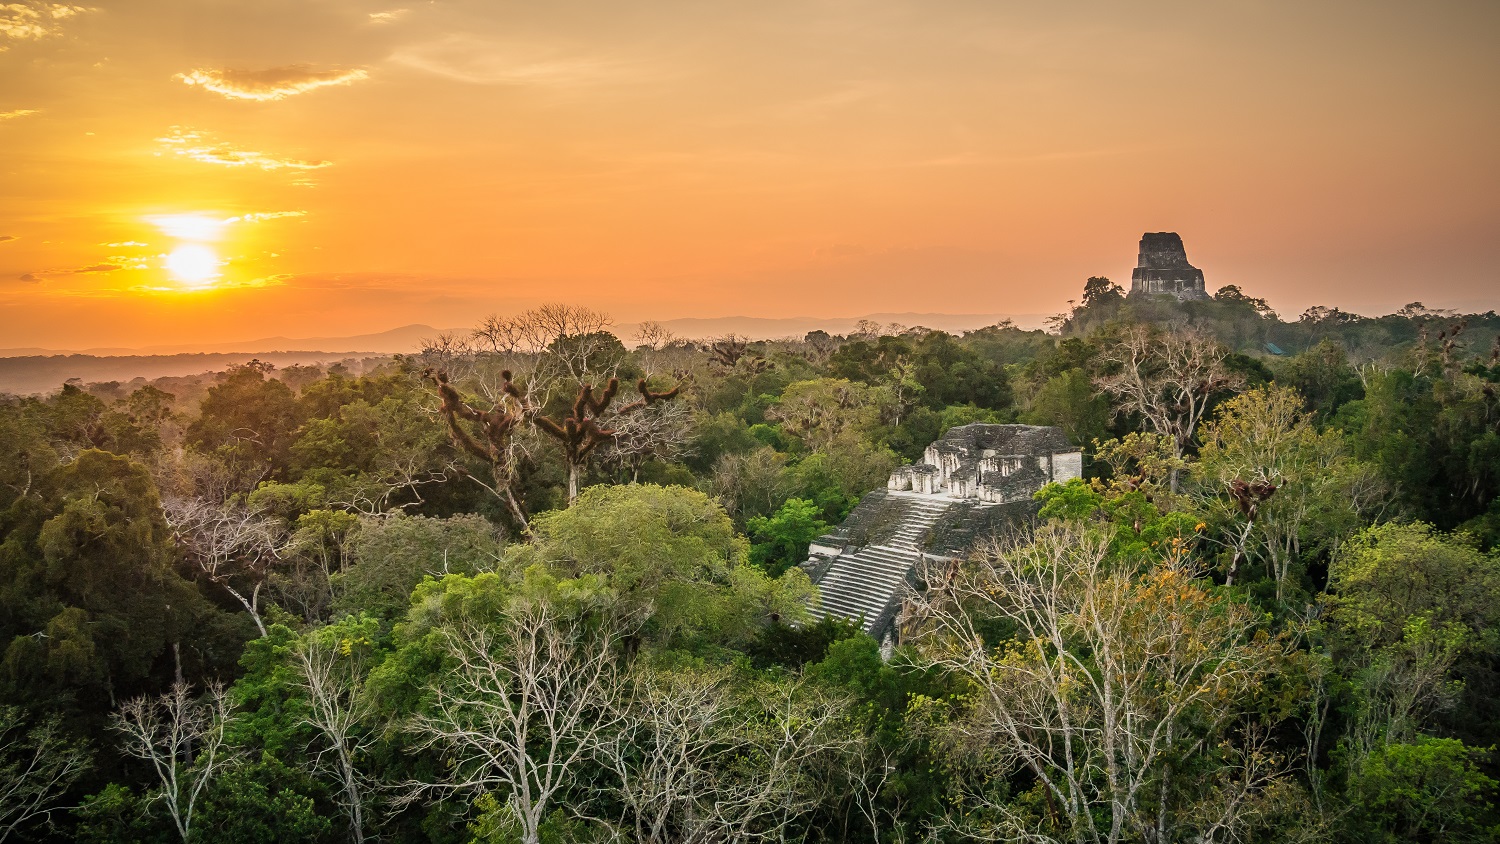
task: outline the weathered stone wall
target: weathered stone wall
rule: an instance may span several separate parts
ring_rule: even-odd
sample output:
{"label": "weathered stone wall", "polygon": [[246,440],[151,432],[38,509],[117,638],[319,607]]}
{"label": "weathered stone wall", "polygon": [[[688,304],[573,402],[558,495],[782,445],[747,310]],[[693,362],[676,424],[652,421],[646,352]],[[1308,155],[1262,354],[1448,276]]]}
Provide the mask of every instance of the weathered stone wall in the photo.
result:
{"label": "weathered stone wall", "polygon": [[1189,264],[1181,237],[1175,232],[1144,233],[1139,245],[1138,264],[1132,274],[1132,295],[1172,295],[1180,299],[1208,299],[1203,271]]}

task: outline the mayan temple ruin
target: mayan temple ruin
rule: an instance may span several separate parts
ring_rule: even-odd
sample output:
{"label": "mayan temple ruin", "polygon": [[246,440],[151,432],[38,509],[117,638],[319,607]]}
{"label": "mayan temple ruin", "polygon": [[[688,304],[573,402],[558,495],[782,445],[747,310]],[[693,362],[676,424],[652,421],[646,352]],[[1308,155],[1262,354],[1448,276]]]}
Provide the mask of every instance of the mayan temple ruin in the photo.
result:
{"label": "mayan temple ruin", "polygon": [[1047,483],[1082,477],[1082,457],[1060,428],[1022,425],[974,424],[953,428],[926,449],[922,463],[900,467],[890,477],[886,489],[869,492],[838,528],[813,541],[804,568],[820,591],[821,603],[811,608],[814,617],[835,616],[862,622],[863,629],[880,640],[892,635],[907,585],[917,587],[916,573],[920,562],[953,560],[967,555],[977,544],[1028,523],[1038,511],[1032,495]]}
{"label": "mayan temple ruin", "polygon": [[1144,233],[1139,244],[1138,266],[1133,271],[1130,295],[1171,295],[1181,300],[1208,298],[1203,272],[1188,262],[1182,238],[1175,232]]}

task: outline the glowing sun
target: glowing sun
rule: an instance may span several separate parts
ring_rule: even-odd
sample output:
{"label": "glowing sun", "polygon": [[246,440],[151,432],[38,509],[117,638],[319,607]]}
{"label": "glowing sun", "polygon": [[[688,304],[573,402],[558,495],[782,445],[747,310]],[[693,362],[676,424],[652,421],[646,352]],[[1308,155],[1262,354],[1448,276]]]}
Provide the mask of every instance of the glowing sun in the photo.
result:
{"label": "glowing sun", "polygon": [[219,276],[220,261],[217,254],[212,248],[205,245],[193,243],[180,246],[166,256],[165,268],[179,281],[191,287],[203,287]]}

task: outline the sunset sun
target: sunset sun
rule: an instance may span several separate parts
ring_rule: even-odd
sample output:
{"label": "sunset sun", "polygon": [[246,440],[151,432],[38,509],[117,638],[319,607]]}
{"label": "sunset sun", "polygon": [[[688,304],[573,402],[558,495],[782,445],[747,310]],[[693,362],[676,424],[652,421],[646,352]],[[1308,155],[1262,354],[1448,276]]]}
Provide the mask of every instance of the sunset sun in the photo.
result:
{"label": "sunset sun", "polygon": [[201,288],[209,286],[212,281],[221,275],[219,270],[221,263],[217,253],[210,247],[200,244],[184,244],[167,255],[164,265],[174,279],[191,288]]}

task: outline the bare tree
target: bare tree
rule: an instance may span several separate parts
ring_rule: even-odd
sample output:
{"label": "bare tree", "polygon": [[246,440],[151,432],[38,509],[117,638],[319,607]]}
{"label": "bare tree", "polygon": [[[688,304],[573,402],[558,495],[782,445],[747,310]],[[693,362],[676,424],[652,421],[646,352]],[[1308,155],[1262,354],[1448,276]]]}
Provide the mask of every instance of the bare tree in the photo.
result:
{"label": "bare tree", "polygon": [[502,372],[501,390],[486,411],[465,397],[454,387],[446,370],[428,368],[423,374],[432,380],[442,400],[439,411],[445,420],[451,440],[462,451],[482,461],[492,469],[489,483],[464,473],[504,502],[517,527],[523,529],[528,525],[527,514],[516,493],[519,465],[523,451],[516,438],[519,431],[537,411],[537,407],[515,383],[509,370]]}
{"label": "bare tree", "polygon": [[[585,307],[553,304],[510,317],[491,316],[474,331],[459,353],[446,350],[424,374],[434,382],[442,399],[441,409],[454,445],[492,466],[493,484],[479,482],[504,501],[518,527],[525,528],[528,519],[515,491],[518,468],[527,450],[519,434],[529,426],[558,442],[563,451],[569,474],[569,503],[576,498],[580,474],[592,453],[601,446],[615,443],[611,420],[676,396],[681,385],[663,393],[649,390],[644,378],[636,382],[641,399],[616,408],[611,406],[619,385],[616,376],[624,348],[608,330],[610,318]],[[470,371],[463,380],[474,384],[491,408],[465,397],[455,385],[455,367],[461,363]],[[550,402],[576,389],[570,412],[554,419],[542,415]],[[485,360],[501,365],[499,383],[481,374]],[[596,383],[606,386],[596,394]]]}
{"label": "bare tree", "polygon": [[[1159,842],[1196,835],[1200,841],[1223,840],[1252,819],[1243,809],[1213,819],[1201,815],[1205,806],[1245,807],[1282,776],[1282,762],[1254,754],[1239,760],[1256,769],[1235,775],[1220,748],[1225,742],[1250,754],[1252,738],[1236,727],[1244,701],[1288,647],[1283,640],[1255,636],[1255,614],[1244,606],[1213,595],[1198,584],[1183,547],[1176,543],[1155,569],[1144,574],[1113,568],[1108,557],[1109,536],[1086,525],[1052,523],[1021,539],[997,545],[968,563],[929,567],[923,574],[929,590],[911,599],[906,621],[924,661],[965,680],[974,691],[954,721],[933,728],[969,775],[968,805],[995,822],[968,832],[1028,841],[1118,842],[1136,838]],[[1036,827],[1008,801],[994,797],[977,784],[1028,770],[1056,814],[1055,831]],[[1015,625],[1013,639],[992,643],[985,640],[996,621]],[[1174,777],[1174,768],[1188,764],[1223,776]],[[959,828],[969,824],[966,814],[952,820]]]}
{"label": "bare tree", "polygon": [[639,412],[622,416],[612,422],[615,434],[605,455],[606,459],[627,475],[630,482],[638,481],[640,468],[649,460],[672,460],[682,455],[690,444],[693,418],[692,410],[681,402],[657,402]]}
{"label": "bare tree", "polygon": [[596,447],[615,443],[621,432],[616,426],[621,420],[676,397],[680,391],[680,385],[664,392],[653,392],[644,378],[638,380],[636,385],[641,398],[617,408],[611,406],[619,388],[619,379],[611,378],[602,393],[595,397],[591,384],[582,385],[569,415],[557,420],[538,415],[533,420],[539,429],[552,437],[562,446],[568,470],[568,502],[570,506],[577,497],[581,472]]}
{"label": "bare tree", "polygon": [[280,520],[260,512],[236,500],[217,505],[198,498],[166,497],[162,503],[165,517],[179,545],[184,548],[200,572],[239,601],[249,614],[263,637],[267,632],[260,610],[260,595],[269,578],[271,566],[292,547],[293,541],[286,526]]}
{"label": "bare tree", "polygon": [[163,802],[178,834],[184,842],[190,841],[194,814],[199,801],[212,779],[234,760],[226,744],[226,731],[232,717],[226,691],[219,683],[210,684],[202,698],[194,698],[187,684],[179,682],[168,693],[155,697],[139,697],[126,702],[112,720],[112,726],[123,736],[123,749],[126,754],[149,763],[161,786],[155,797]]}
{"label": "bare tree", "polygon": [[709,341],[709,353],[713,362],[727,369],[734,369],[742,358],[749,354],[749,339],[739,335],[731,333]]}
{"label": "bare tree", "polygon": [[[1138,325],[1125,328],[1117,340],[1106,347],[1102,357],[1111,370],[1095,378],[1096,386],[1116,399],[1118,413],[1137,413],[1153,432],[1171,437],[1179,458],[1192,441],[1198,426],[1203,420],[1215,395],[1240,390],[1245,382],[1242,376],[1227,369],[1229,350],[1212,338],[1194,331],[1162,331],[1151,326]],[[1171,487],[1175,493],[1177,477],[1174,472]]]}
{"label": "bare tree", "polygon": [[829,772],[839,769],[863,746],[863,734],[849,722],[849,701],[796,680],[769,682],[737,680],[731,668],[686,671],[648,668],[636,673],[619,717],[623,729],[609,733],[596,747],[595,755],[619,781],[608,797],[623,807],[618,827],[630,831],[629,840],[648,844],[783,841],[789,827],[828,797]]}
{"label": "bare tree", "polygon": [[528,398],[533,404],[544,405],[554,396],[552,390],[614,375],[618,364],[619,341],[607,331],[612,323],[609,315],[581,306],[548,304],[510,317],[492,315],[470,334],[467,345],[469,353],[495,358],[504,367],[512,371],[528,391]]}
{"label": "bare tree", "polygon": [[0,843],[18,830],[34,822],[48,820],[67,791],[80,776],[91,767],[91,755],[83,742],[68,738],[61,729],[60,718],[53,716],[27,730],[23,710],[13,707],[0,707]]}
{"label": "bare tree", "polygon": [[406,724],[420,748],[439,749],[449,761],[448,774],[441,782],[407,782],[399,802],[410,803],[439,793],[504,791],[524,844],[538,844],[539,830],[559,792],[575,782],[591,746],[619,722],[618,697],[624,692],[619,661],[621,641],[639,627],[640,619],[610,606],[587,611],[579,607],[566,607],[546,596],[516,595],[493,618],[454,620],[438,629],[451,667],[432,683],[433,704]]}
{"label": "bare tree", "polygon": [[297,673],[296,682],[306,696],[308,705],[302,721],[318,733],[322,743],[312,760],[315,771],[331,773],[338,788],[338,801],[346,816],[352,841],[361,844],[366,840],[367,812],[372,792],[368,776],[359,768],[359,758],[374,744],[375,734],[367,726],[374,709],[373,700],[363,692],[369,669],[367,649],[356,645],[346,649],[340,639],[317,630],[306,637],[292,655],[292,663]]}

